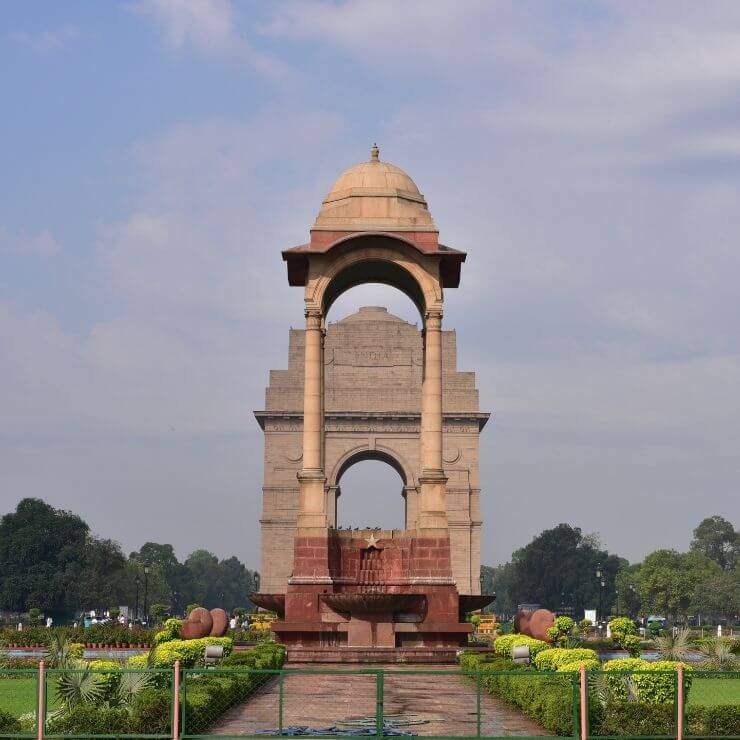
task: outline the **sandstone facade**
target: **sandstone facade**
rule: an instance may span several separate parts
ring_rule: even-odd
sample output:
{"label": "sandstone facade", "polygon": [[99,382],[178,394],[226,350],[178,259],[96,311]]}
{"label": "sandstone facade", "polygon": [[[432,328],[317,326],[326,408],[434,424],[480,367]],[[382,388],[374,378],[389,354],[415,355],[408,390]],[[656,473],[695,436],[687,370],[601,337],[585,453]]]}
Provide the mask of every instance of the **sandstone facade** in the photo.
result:
{"label": "sandstone facade", "polygon": [[[323,353],[324,409],[324,449],[325,493],[330,526],[336,526],[336,510],[343,475],[354,463],[366,459],[379,459],[393,466],[402,478],[399,493],[406,501],[405,530],[416,530],[419,491],[421,394],[424,353],[422,335],[418,327],[388,313],[383,307],[369,307],[327,326]],[[265,434],[262,534],[261,592],[285,593],[293,570],[294,544],[298,516],[299,486],[297,475],[302,466],[302,435],[305,340],[305,330],[289,330],[288,368],[271,371],[264,410],[254,412]],[[456,332],[442,330],[443,451],[452,574],[460,594],[479,594],[480,528],[479,434],[490,415],[480,412],[474,372],[457,371]]]}

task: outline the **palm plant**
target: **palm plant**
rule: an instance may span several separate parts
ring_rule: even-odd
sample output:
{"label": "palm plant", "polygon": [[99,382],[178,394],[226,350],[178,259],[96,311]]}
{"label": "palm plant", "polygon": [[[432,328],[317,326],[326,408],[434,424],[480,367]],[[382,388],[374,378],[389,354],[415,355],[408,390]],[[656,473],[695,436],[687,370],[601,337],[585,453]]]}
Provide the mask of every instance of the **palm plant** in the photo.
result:
{"label": "palm plant", "polygon": [[690,647],[690,630],[687,628],[682,628],[655,638],[655,645],[660,655],[663,660],[681,661],[685,660],[688,655]]}
{"label": "palm plant", "polygon": [[57,696],[66,709],[70,709],[80,704],[96,704],[102,702],[107,687],[105,677],[99,673],[93,671],[88,668],[81,668],[66,671],[58,676],[57,683]]}
{"label": "palm plant", "polygon": [[75,649],[74,644],[69,638],[67,632],[61,628],[50,632],[49,643],[44,653],[44,661],[49,668],[66,668],[73,664],[78,656]]}
{"label": "palm plant", "polygon": [[122,673],[115,699],[117,705],[130,711],[133,707],[133,700],[142,691],[154,685],[153,674],[140,671],[127,671]]}
{"label": "palm plant", "polygon": [[700,649],[706,658],[702,663],[702,667],[708,670],[719,671],[727,671],[732,670],[737,667],[738,659],[732,652],[731,645],[728,640],[720,638],[713,638],[703,643]]}

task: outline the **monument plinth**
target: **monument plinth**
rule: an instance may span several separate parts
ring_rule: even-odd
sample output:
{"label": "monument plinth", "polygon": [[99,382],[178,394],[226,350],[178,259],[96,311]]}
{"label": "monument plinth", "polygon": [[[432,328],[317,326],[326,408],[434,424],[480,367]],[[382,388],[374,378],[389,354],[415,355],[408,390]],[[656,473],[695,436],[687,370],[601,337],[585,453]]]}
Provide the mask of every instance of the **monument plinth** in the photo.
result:
{"label": "monument plinth", "polygon": [[[255,603],[276,610],[280,618],[272,627],[293,661],[438,661],[452,659],[472,628],[464,620],[465,598],[479,597],[480,531],[478,464],[478,436],[489,416],[479,411],[474,374],[456,371],[455,332],[442,330],[443,289],[457,287],[466,253],[439,244],[437,229],[421,193],[404,170],[381,161],[376,147],[369,160],[344,171],[323,203],[307,244],[284,251],[290,285],[304,286],[306,329],[291,330],[288,370],[272,372],[265,410],[255,413],[265,433],[265,478],[262,526],[262,593],[254,596]],[[363,459],[384,460],[400,473],[406,506],[403,530],[345,530],[335,527],[341,477],[350,466]],[[372,282],[390,284],[405,293],[419,309],[422,331],[379,307],[370,307],[329,326],[325,316],[336,299],[352,286]]]}

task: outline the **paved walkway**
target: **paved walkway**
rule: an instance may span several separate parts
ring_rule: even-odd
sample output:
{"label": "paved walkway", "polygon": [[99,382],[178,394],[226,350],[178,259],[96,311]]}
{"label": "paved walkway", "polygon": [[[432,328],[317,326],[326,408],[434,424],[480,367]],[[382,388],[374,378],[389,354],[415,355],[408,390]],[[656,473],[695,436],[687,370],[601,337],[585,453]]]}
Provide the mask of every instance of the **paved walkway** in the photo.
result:
{"label": "paved walkway", "polygon": [[[475,736],[477,731],[475,682],[460,676],[458,667],[444,666],[430,666],[419,669],[439,671],[435,674],[420,674],[395,665],[378,667],[386,668],[384,680],[384,715],[388,721],[413,722],[400,728],[424,736]],[[286,675],[284,684],[283,727],[298,725],[318,728],[344,722],[376,717],[376,676],[353,673],[340,674],[337,670],[330,674],[302,674]],[[209,730],[210,735],[242,735],[278,728],[279,684],[277,679],[271,679],[246,702],[229,710],[218,723]],[[545,736],[547,732],[520,712],[484,691],[481,695],[481,736]]]}

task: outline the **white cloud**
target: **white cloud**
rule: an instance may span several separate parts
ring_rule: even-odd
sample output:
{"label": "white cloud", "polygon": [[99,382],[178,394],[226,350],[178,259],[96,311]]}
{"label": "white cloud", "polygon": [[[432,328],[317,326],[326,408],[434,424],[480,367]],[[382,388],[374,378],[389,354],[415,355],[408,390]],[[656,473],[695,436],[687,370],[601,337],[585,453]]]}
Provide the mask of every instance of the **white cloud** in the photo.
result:
{"label": "white cloud", "polygon": [[60,245],[50,231],[45,229],[32,235],[20,234],[12,234],[0,227],[0,254],[5,253],[44,257],[51,257],[57,255],[60,250]]}
{"label": "white cloud", "polygon": [[168,48],[179,51],[191,48],[204,55],[217,58],[227,59],[270,77],[283,77],[288,71],[287,66],[273,56],[258,50],[239,27],[231,0],[139,0],[133,7],[135,11],[151,19],[158,27]]}
{"label": "white cloud", "polygon": [[80,31],[78,27],[70,23],[66,23],[57,28],[34,32],[20,31],[11,32],[9,36],[11,40],[38,53],[46,53],[56,51],[62,48],[80,36]]}

